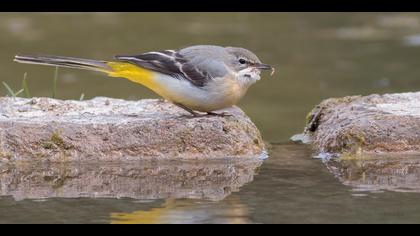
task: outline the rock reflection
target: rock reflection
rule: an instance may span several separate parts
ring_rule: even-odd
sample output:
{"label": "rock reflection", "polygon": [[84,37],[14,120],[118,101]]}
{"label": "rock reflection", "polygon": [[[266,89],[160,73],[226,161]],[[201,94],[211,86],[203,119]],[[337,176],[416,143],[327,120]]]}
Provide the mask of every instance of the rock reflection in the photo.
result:
{"label": "rock reflection", "polygon": [[382,156],[380,157],[370,157],[354,159],[344,159],[340,160],[332,159],[325,162],[328,168],[344,185],[351,186],[354,190],[363,191],[376,191],[385,190],[403,192],[420,192],[420,156],[400,156],[396,157],[388,156]]}
{"label": "rock reflection", "polygon": [[252,181],[255,173],[262,162],[258,160],[226,161],[189,161],[177,162],[171,161],[124,163],[94,163],[84,164],[76,163],[52,164],[30,163],[0,164],[0,196],[13,196],[16,200],[52,198],[75,198],[84,197],[150,199],[181,198],[221,200],[247,183]]}

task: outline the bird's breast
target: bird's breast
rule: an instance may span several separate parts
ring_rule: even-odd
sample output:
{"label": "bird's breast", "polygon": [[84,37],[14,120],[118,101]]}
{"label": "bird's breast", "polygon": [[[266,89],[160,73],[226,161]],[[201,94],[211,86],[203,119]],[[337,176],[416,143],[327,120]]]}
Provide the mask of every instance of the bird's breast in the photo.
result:
{"label": "bird's breast", "polygon": [[156,80],[160,85],[161,88],[159,94],[163,97],[173,102],[180,103],[194,110],[206,112],[218,110],[229,107],[236,104],[243,96],[248,89],[243,86],[233,77],[215,78],[208,81],[204,87],[197,87],[187,80],[179,79],[164,75],[160,75]]}
{"label": "bird's breast", "polygon": [[211,99],[213,104],[215,105],[215,109],[220,109],[232,106],[239,102],[239,101],[245,94],[248,88],[243,86],[233,77],[226,77],[224,78],[215,78],[206,85],[205,89],[207,90],[209,98]]}

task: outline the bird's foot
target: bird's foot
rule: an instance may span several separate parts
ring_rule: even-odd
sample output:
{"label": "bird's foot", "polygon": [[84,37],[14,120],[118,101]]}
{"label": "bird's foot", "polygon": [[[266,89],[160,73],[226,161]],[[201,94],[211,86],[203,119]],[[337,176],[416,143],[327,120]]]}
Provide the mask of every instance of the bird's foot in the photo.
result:
{"label": "bird's foot", "polygon": [[208,116],[228,117],[234,116],[233,115],[226,112],[219,113],[211,112],[203,113],[205,114],[199,113],[179,103],[175,103],[173,104],[183,109],[188,112],[192,115],[191,118],[196,118]]}
{"label": "bird's foot", "polygon": [[199,113],[195,112],[190,114],[192,115],[188,117],[193,118],[209,117],[211,116],[222,117],[232,117],[233,115],[226,112],[218,113],[211,112],[203,113]]}
{"label": "bird's foot", "polygon": [[186,118],[192,118],[190,119],[205,117],[209,115],[207,114],[203,114],[195,112],[193,113],[191,113],[187,115],[188,114],[182,115],[182,116]]}
{"label": "bird's foot", "polygon": [[229,113],[225,112],[219,113],[211,112],[207,112],[207,115],[212,116],[227,117],[232,117],[233,115]]}

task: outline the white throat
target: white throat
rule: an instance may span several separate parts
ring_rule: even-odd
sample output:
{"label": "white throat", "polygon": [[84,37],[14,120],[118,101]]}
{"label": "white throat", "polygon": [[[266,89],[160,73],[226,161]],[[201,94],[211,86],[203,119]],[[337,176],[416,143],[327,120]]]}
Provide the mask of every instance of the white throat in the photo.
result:
{"label": "white throat", "polygon": [[253,68],[247,68],[242,70],[237,73],[237,78],[241,84],[243,86],[248,87],[255,83],[256,82],[261,79],[260,75],[261,71],[259,69]]}

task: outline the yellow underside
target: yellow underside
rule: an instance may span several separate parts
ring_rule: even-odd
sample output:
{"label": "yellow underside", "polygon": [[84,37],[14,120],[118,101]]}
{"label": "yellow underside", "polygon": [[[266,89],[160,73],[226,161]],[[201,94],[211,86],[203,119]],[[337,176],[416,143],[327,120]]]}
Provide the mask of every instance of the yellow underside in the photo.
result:
{"label": "yellow underside", "polygon": [[130,63],[120,62],[110,62],[106,63],[114,70],[112,71],[106,71],[110,77],[120,77],[125,78],[133,82],[141,84],[145,86],[160,95],[165,97],[165,93],[160,84],[157,83],[155,78],[156,72],[140,67]]}

